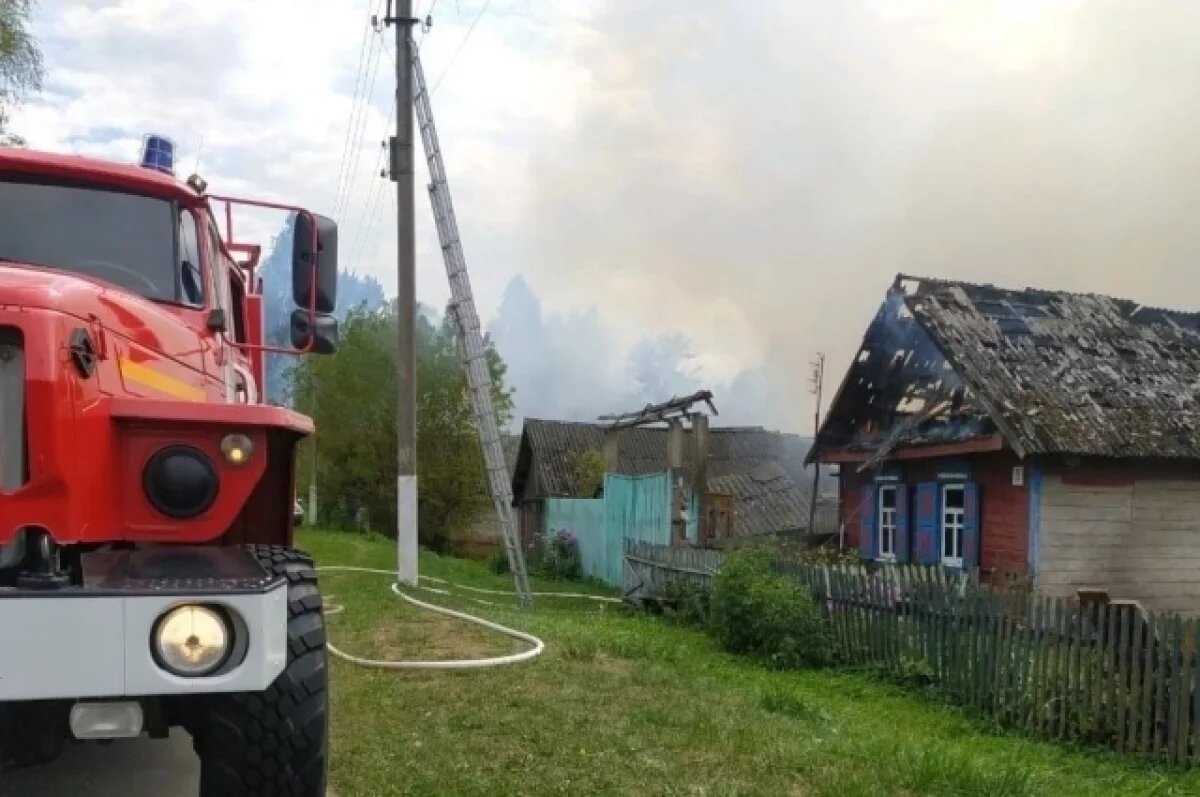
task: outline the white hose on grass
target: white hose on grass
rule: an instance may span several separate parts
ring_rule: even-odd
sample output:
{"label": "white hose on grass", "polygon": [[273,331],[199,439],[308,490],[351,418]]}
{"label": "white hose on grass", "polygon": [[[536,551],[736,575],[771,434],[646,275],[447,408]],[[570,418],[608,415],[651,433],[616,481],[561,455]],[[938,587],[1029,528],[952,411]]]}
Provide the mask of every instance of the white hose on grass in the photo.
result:
{"label": "white hose on grass", "polygon": [[[463,612],[439,606],[416,599],[402,592],[394,581],[390,587],[397,596],[415,606],[479,625],[533,645],[531,649],[510,655],[473,659],[423,661],[419,660],[378,660],[355,656],[344,652],[327,641],[327,648],[332,654],[344,660],[363,667],[387,670],[461,670],[480,669],[519,663],[538,657],[544,650],[545,646],[542,640],[530,634]],[[319,571],[332,572],[356,572],[395,576],[395,571],[359,567],[334,565],[315,568]],[[326,616],[344,612],[344,606],[332,604],[326,609]],[[446,584],[450,582],[429,578],[429,580]]]}
{"label": "white hose on grass", "polygon": [[[581,593],[552,592],[530,592],[533,597],[553,597],[562,598],[585,599],[603,602],[622,603],[622,599],[612,597]],[[479,593],[501,595],[510,595],[515,594],[510,591],[486,589],[464,585],[454,584],[443,579],[430,576],[420,576],[419,578],[436,583],[446,584],[460,589]],[[439,591],[425,586],[425,589],[432,591]]]}

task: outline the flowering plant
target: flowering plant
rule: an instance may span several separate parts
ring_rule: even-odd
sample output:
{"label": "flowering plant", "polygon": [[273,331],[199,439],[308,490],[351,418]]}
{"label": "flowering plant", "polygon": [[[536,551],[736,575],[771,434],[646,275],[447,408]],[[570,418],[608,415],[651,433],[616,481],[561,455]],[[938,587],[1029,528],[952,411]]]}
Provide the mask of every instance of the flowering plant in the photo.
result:
{"label": "flowering plant", "polygon": [[577,538],[567,529],[561,529],[554,532],[545,545],[542,557],[542,568],[550,577],[572,580],[582,578],[582,562]]}

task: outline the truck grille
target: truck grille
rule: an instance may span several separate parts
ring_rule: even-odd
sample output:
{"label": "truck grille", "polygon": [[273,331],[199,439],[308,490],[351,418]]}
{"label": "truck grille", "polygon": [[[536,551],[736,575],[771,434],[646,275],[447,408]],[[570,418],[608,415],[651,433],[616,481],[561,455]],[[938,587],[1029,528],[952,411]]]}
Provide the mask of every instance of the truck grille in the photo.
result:
{"label": "truck grille", "polygon": [[14,492],[27,481],[28,473],[27,441],[25,419],[25,362],[22,332],[14,327],[0,327],[0,492]]}

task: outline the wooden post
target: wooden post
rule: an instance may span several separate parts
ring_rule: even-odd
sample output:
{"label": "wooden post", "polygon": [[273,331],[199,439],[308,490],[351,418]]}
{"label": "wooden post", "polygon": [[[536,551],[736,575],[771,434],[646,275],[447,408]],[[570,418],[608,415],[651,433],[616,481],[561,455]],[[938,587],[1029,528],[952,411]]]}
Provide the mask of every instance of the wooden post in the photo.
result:
{"label": "wooden post", "polygon": [[687,543],[687,525],[683,514],[687,506],[686,493],[681,482],[683,462],[683,428],[680,419],[673,419],[668,422],[667,447],[667,458],[669,483],[671,530],[671,544],[677,547]]}
{"label": "wooden post", "polygon": [[707,463],[709,450],[708,429],[708,416],[698,413],[692,419],[692,441],[693,445],[692,476],[691,482],[696,501],[697,525],[697,539],[701,544],[711,542],[707,513]]}

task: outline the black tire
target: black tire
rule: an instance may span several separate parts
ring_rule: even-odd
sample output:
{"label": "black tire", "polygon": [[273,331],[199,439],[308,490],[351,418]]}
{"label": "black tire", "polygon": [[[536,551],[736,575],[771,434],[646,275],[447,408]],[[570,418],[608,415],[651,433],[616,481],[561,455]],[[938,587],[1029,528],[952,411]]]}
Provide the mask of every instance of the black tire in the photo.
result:
{"label": "black tire", "polygon": [[328,732],[326,638],[320,593],[311,557],[302,552],[279,546],[248,546],[267,571],[288,578],[288,660],[285,669],[265,692],[211,696],[198,727],[196,745],[201,761],[200,797],[325,797]]}

